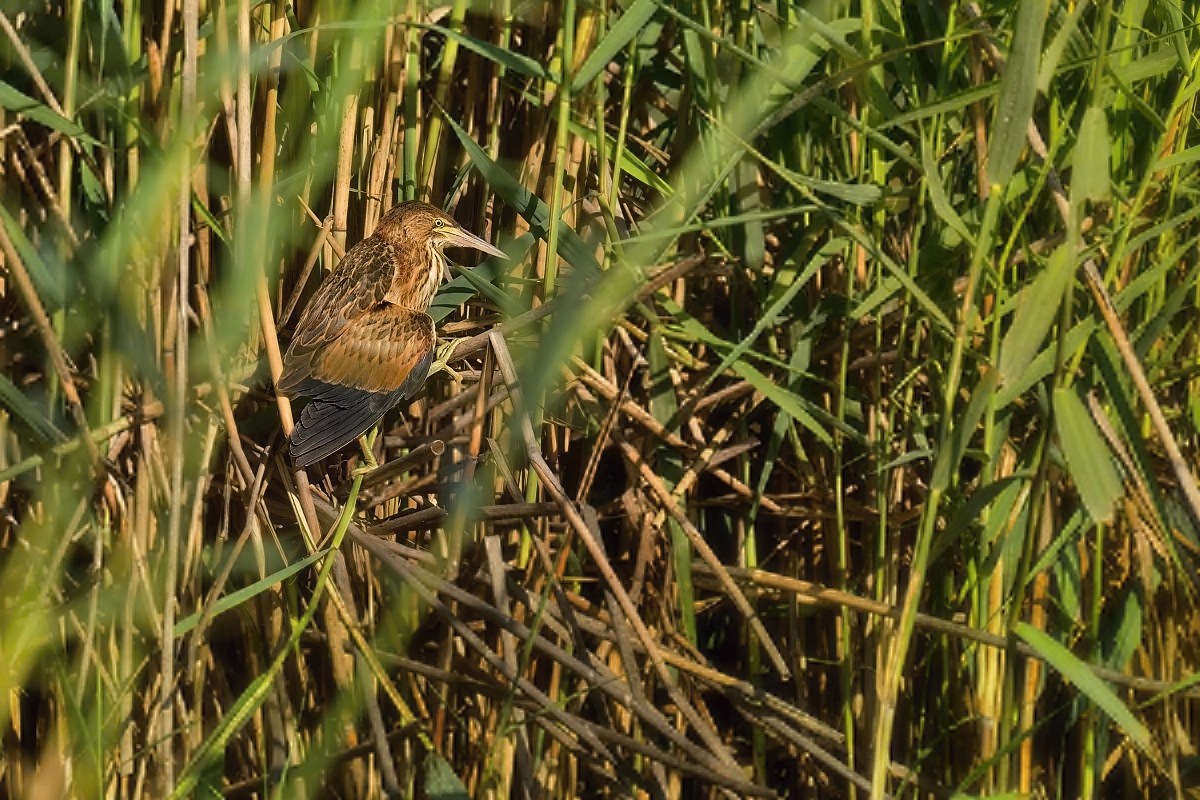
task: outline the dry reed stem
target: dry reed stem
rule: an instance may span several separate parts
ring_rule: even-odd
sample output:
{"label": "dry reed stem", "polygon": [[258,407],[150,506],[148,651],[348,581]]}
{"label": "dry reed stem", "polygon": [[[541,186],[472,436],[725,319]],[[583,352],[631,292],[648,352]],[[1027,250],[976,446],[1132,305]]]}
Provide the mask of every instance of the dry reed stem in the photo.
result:
{"label": "dry reed stem", "polygon": [[[897,606],[844,591],[758,569],[727,567],[731,575],[747,584],[747,590],[755,594],[766,591],[780,591],[795,595],[802,602],[838,608],[847,608],[856,612],[895,619],[899,616],[901,610]],[[1013,642],[1006,636],[919,612],[916,617],[916,626],[932,632],[971,642],[976,642],[998,650],[1014,652],[1024,657],[1042,660],[1044,656],[1023,642]],[[1176,690],[1185,696],[1200,698],[1200,687],[1181,688],[1173,682],[1137,677],[1095,664],[1088,664],[1089,670],[1105,681],[1126,687],[1132,690],[1149,694],[1161,694]],[[709,575],[707,566],[697,565],[695,569],[699,576]]]}
{"label": "dry reed stem", "polygon": [[[641,405],[630,400],[625,400],[620,402],[620,410],[668,445],[684,452],[690,452],[695,449],[677,434],[669,430],[647,410]],[[767,496],[760,497],[743,482],[723,469],[713,468],[708,471],[740,496],[751,501],[758,500],[766,511],[782,514],[784,508]],[[579,371],[579,380],[609,402],[615,402],[620,395],[618,389],[580,360],[576,359],[575,363]],[[577,386],[575,391],[580,392],[583,387]]]}
{"label": "dry reed stem", "polygon": [[64,353],[31,279],[4,226],[0,224],[0,247],[5,257],[7,270],[14,280],[25,304],[34,321],[60,383],[93,466],[98,467],[100,463],[100,455],[91,434],[83,407]]}
{"label": "dry reed stem", "polygon": [[679,507],[678,498],[671,493],[636,449],[622,440],[620,446],[627,460],[636,467],[640,475],[660,502],[660,512],[665,510],[680,526],[702,559],[717,577],[722,588],[750,625],[752,631],[766,651],[769,658],[783,680],[790,679],[791,672],[778,648],[764,626],[760,617],[732,579],[699,530]]}
{"label": "dry reed stem", "polygon": [[[515,621],[512,617],[449,582],[413,565],[407,565],[391,553],[386,542],[372,538],[352,526],[349,533],[357,542],[385,560],[386,565],[399,569],[409,582],[428,587],[428,598],[436,597],[433,593],[443,594],[515,635],[519,640],[532,643],[535,650],[549,655],[582,677],[594,688],[637,710],[648,721],[657,721],[660,733],[671,738],[694,757],[700,759],[699,766],[690,766],[689,771],[701,770],[718,784],[727,784],[728,778],[720,771],[721,765],[678,734],[651,704],[637,705],[629,691],[630,687],[598,664],[587,664]],[[504,663],[502,658],[496,655],[480,640],[472,636],[466,637],[469,644],[494,666]],[[564,717],[555,703],[541,709],[563,720],[574,720],[568,727],[573,730],[582,721],[573,717]],[[738,782],[728,785],[753,794],[764,794],[763,788],[751,789],[752,784]],[[638,752],[673,761],[660,752],[625,743]],[[540,703],[549,703],[549,698],[536,691],[532,696]],[[606,739],[604,729],[592,728],[594,734]],[[522,683],[519,687],[528,694],[527,686]],[[460,622],[456,627],[460,632],[465,629]],[[530,603],[530,598],[522,596],[523,602]],[[504,676],[511,681],[512,672]]]}
{"label": "dry reed stem", "polygon": [[[737,768],[735,760],[706,719],[702,719],[691,704],[683,696],[667,668],[660,651],[612,568],[600,544],[561,487],[556,476],[542,457],[527,416],[523,415],[517,420],[523,432],[528,458],[540,481],[554,500],[559,504],[564,516],[586,548],[609,589],[615,596],[647,652],[661,681],[684,716],[704,741],[711,752],[729,774],[734,774]],[[522,406],[516,395],[517,385],[515,369],[503,340],[498,332],[492,331],[491,340],[498,364],[517,408]]]}

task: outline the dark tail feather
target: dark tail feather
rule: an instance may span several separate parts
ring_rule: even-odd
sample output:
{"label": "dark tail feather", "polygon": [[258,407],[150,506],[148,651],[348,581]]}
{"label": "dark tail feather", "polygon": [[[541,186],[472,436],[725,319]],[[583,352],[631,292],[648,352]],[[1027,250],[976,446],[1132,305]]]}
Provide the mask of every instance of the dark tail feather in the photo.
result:
{"label": "dark tail feather", "polygon": [[304,467],[336,452],[370,429],[400,398],[398,393],[374,393],[343,387],[331,388],[320,399],[311,401],[304,409],[290,437],[292,456],[298,466]]}

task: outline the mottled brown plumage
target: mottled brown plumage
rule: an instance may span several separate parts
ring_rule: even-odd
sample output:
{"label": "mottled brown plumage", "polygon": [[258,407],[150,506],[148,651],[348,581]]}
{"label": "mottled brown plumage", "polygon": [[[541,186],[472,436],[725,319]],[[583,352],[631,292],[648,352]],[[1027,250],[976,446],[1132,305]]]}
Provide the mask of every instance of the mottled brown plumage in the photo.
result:
{"label": "mottled brown plumage", "polygon": [[460,228],[448,215],[426,203],[409,202],[398,205],[385,214],[373,234],[350,249],[336,269],[324,280],[302,314],[284,360],[284,370],[276,389],[292,397],[310,398],[291,434],[291,452],[297,464],[304,467],[341,449],[376,424],[391,407],[418,390],[426,378],[436,350],[434,321],[426,312],[446,267],[441,251],[446,246],[465,246],[503,257],[503,252]]}

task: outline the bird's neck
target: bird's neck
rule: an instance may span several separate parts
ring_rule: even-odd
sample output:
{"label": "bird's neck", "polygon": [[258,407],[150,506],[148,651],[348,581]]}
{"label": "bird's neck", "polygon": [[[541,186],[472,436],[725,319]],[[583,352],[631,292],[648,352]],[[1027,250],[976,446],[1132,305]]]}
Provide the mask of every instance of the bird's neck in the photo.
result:
{"label": "bird's neck", "polygon": [[444,256],[435,246],[408,241],[397,248],[400,266],[396,271],[389,299],[392,303],[416,310],[423,311],[427,309],[440,284],[444,269]]}

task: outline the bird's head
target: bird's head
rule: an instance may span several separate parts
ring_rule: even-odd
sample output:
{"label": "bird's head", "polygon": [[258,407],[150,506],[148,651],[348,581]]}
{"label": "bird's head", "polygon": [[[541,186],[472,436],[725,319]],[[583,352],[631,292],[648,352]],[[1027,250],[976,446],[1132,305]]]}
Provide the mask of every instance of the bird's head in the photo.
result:
{"label": "bird's head", "polygon": [[439,252],[445,247],[467,247],[479,250],[490,255],[505,257],[505,253],[481,238],[465,230],[451,217],[436,207],[420,201],[408,201],[397,205],[388,211],[380,221],[376,233],[393,241],[397,244],[417,244],[429,247]]}

